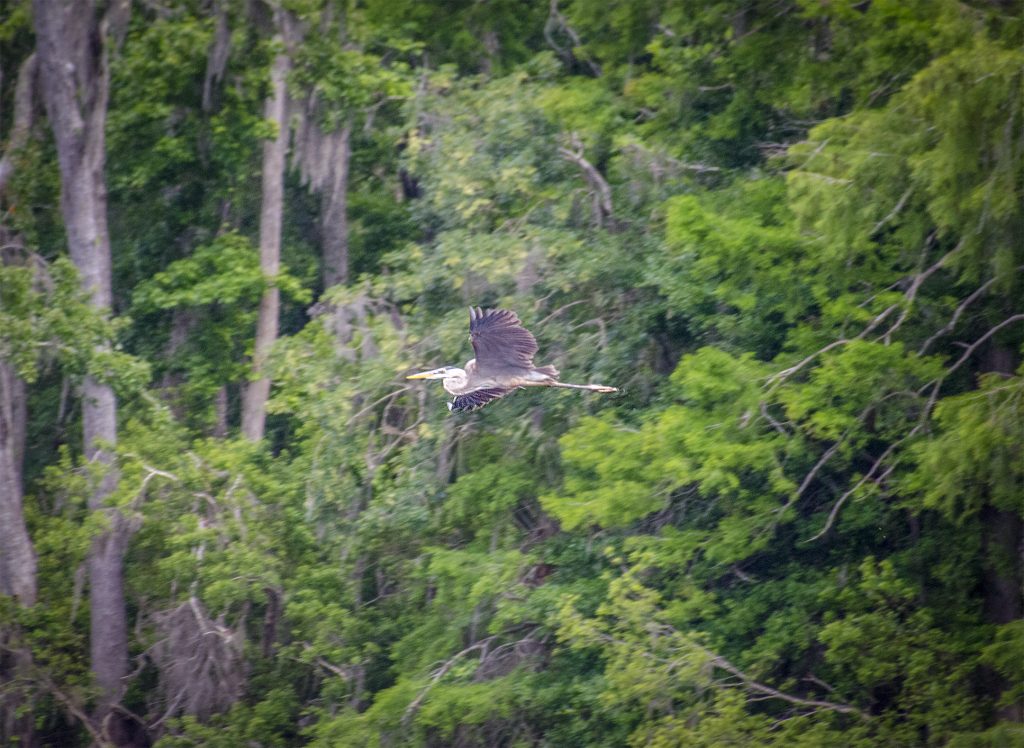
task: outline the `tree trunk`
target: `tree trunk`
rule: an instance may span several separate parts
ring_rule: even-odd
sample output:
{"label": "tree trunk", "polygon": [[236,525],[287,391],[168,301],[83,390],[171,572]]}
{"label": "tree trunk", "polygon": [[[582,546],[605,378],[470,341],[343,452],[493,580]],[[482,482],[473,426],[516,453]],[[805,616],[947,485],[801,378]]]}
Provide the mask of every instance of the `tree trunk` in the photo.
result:
{"label": "tree trunk", "polygon": [[322,197],[323,280],[325,289],[348,282],[349,271],[348,240],[347,200],[349,174],[351,127],[347,123],[343,129],[329,136],[332,179],[328,189],[324,190]]}
{"label": "tree trunk", "polygon": [[[27,426],[27,385],[10,362],[0,360],[0,595],[13,596],[23,607],[33,607],[37,601],[37,559],[25,521],[23,472]],[[31,688],[20,688],[13,684],[31,682],[32,658],[19,624],[0,626],[0,683],[12,684],[0,690],[0,744],[35,745],[35,737]],[[15,169],[15,155],[25,144],[34,122],[37,63],[33,53],[21,64],[14,92],[14,111],[6,149],[0,159],[0,197],[4,196]],[[10,261],[22,251],[20,237],[0,226],[0,264]]]}
{"label": "tree trunk", "polygon": [[[61,178],[61,206],[70,254],[93,306],[105,314],[112,306],[111,256],[108,232],[105,177],[105,126],[109,84],[106,35],[127,23],[127,3],[112,3],[101,21],[91,0],[33,0],[41,95],[55,138]],[[89,510],[109,512],[109,526],[93,540],[89,558],[91,667],[101,694],[93,717],[101,725],[113,706],[119,702],[128,670],[127,619],[123,589],[123,555],[128,531],[120,514],[106,507],[107,499],[116,487],[119,478],[110,449],[116,442],[116,401],[112,386],[87,375],[82,386],[84,454],[88,461],[100,467],[96,484],[88,500]]]}
{"label": "tree trunk", "polygon": [[35,604],[37,591],[36,572],[36,556],[24,521],[23,506],[22,466],[27,415],[25,383],[10,364],[0,360],[0,594],[14,596],[22,606],[30,607]]}
{"label": "tree trunk", "polygon": [[[264,276],[271,280],[279,273],[285,160],[288,141],[286,78],[290,68],[290,58],[285,51],[275,57],[271,70],[271,93],[265,104],[265,117],[277,125],[276,139],[264,142],[262,164],[262,201],[260,219],[260,264]],[[241,425],[243,435],[251,441],[260,441],[264,435],[266,404],[270,389],[270,380],[265,371],[267,360],[278,334],[279,292],[277,286],[270,286],[264,292],[260,304],[252,365],[252,380],[244,390]],[[282,28],[284,20],[278,17],[278,29]],[[283,37],[280,31],[275,39],[280,43]]]}
{"label": "tree trunk", "polygon": [[20,67],[14,95],[14,109],[12,126],[7,139],[8,143],[3,155],[0,159],[0,194],[4,193],[15,168],[13,155],[24,146],[33,122],[33,106],[35,95],[35,82],[37,67],[36,54],[31,54]]}
{"label": "tree trunk", "polygon": [[[999,625],[1010,623],[1024,617],[1024,517],[1016,511],[987,504],[981,508],[982,540],[986,561],[982,576],[983,602],[983,615],[987,622]],[[1010,377],[1020,363],[1012,350],[993,344],[987,351],[981,367],[982,371],[999,373]],[[995,709],[997,718],[1004,721],[1024,722],[1024,700],[1018,700]],[[1001,697],[1012,684],[992,673],[992,693]]]}
{"label": "tree trunk", "polygon": [[214,438],[226,438],[228,433],[228,411],[229,407],[228,396],[228,390],[226,385],[222,385],[218,390],[215,396],[214,404],[215,412],[215,420],[211,434]]}

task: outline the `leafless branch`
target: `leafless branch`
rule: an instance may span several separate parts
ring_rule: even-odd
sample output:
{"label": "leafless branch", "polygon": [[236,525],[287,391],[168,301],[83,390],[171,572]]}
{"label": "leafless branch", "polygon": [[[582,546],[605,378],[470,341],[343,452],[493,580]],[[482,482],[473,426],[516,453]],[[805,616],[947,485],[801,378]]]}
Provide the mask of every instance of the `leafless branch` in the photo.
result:
{"label": "leafless branch", "polygon": [[798,371],[821,355],[835,348],[853,341],[863,339],[884,321],[899,306],[893,303],[879,314],[856,336],[852,338],[843,338],[836,340],[811,354],[794,366],[777,373],[766,381],[773,389],[783,382],[790,376]]}
{"label": "leafless branch", "polygon": [[346,425],[350,425],[361,416],[373,409],[374,407],[383,402],[393,399],[399,395],[411,389],[410,387],[406,386],[389,393],[369,404],[348,419]]}
{"label": "leafless branch", "polygon": [[[798,363],[771,376],[767,381],[767,385],[774,387],[780,384],[820,356],[827,352],[850,342],[851,339],[842,338],[832,342],[815,352],[806,357]],[[895,307],[890,307],[886,312],[890,311]]]}
{"label": "leafless branch", "polygon": [[[892,304],[871,320],[867,326],[857,335],[852,338],[841,338],[834,341],[808,356],[793,366],[783,370],[769,377],[766,383],[773,389],[820,356],[829,351],[853,341],[863,339],[876,328],[898,308],[899,304]],[[934,272],[935,267],[926,272]]]}
{"label": "leafless branch", "polygon": [[[550,0],[549,16],[545,23],[543,31],[544,37],[548,43],[565,62],[570,63],[576,58],[573,49],[567,49],[558,44],[554,37],[554,32],[559,30],[566,34],[575,49],[582,46],[582,41],[579,35],[568,22],[558,9],[557,0]],[[583,61],[587,66],[594,77],[599,77],[603,74],[599,64],[588,58]]]}
{"label": "leafless branch", "polygon": [[746,573],[740,568],[734,564],[730,568],[734,575],[742,581],[748,583],[753,583],[757,581],[757,580]]}
{"label": "leafless branch", "polygon": [[798,500],[803,494],[811,483],[816,477],[818,473],[839,449],[849,436],[850,431],[846,431],[848,432],[835,441],[821,456],[812,468],[806,475],[797,490],[793,501]]}
{"label": "leafless branch", "polygon": [[476,651],[486,651],[487,647],[493,642],[496,637],[492,635],[469,646],[452,656],[433,672],[430,680],[406,709],[403,715],[402,722],[406,724],[420,707],[426,696],[439,680],[444,677],[460,659]]}
{"label": "leafless branch", "polygon": [[920,429],[929,416],[937,400],[942,385],[948,377],[967,361],[981,345],[1003,328],[1016,322],[1024,320],[1024,313],[1017,313],[1004,320],[989,330],[967,347],[962,355],[952,366],[947,369],[939,379],[935,380],[928,402],[921,416],[921,420],[913,433]]}
{"label": "leafless branch", "polygon": [[[852,434],[853,426],[842,435],[824,452],[811,469],[805,476],[797,490],[788,502],[775,512],[775,520],[766,528],[765,532],[773,530],[780,520],[783,514],[799,500],[820,471],[831,459]],[[857,420],[858,424],[862,423],[865,417],[874,407],[874,402],[862,411]]]}
{"label": "leafless branch", "polygon": [[154,615],[154,624],[162,636],[147,652],[159,670],[160,689],[166,696],[168,706],[157,724],[178,713],[204,716],[231,705],[239,698],[245,683],[245,667],[242,650],[243,644],[241,634],[223,624],[221,618],[214,620],[209,617],[198,599],[192,594],[188,600],[174,608]]}
{"label": "leafless branch", "polygon": [[588,300],[582,299],[578,299],[562,306],[553,311],[544,318],[538,323],[538,327],[542,327],[551,319],[559,315],[564,311],[572,307],[586,302]]}
{"label": "leafless branch", "polygon": [[583,156],[583,146],[578,134],[574,133],[570,137],[571,148],[560,146],[557,151],[563,158],[579,167],[592,191],[592,213],[595,223],[600,226],[604,226],[612,219],[613,211],[611,189],[608,183],[598,169]]}
{"label": "leafless branch", "polygon": [[[777,511],[776,515],[780,517],[789,508],[798,501],[821,470],[835,454],[840,447],[849,440],[856,427],[863,423],[870,413],[882,403],[890,398],[904,396],[919,397],[918,393],[903,391],[889,393],[880,399],[871,403],[859,413],[854,424],[835,441],[821,456],[809,472],[805,476],[793,497]],[[917,432],[913,429],[903,440],[910,438]],[[849,496],[844,496],[837,502],[840,506]],[[863,484],[862,480],[853,490]]]}
{"label": "leafless branch", "polygon": [[[888,346],[892,335],[903,323],[909,315],[918,291],[923,282],[948,262],[950,258],[960,251],[964,244],[963,240],[951,250],[944,255],[930,267],[915,275],[909,287],[904,296],[904,308],[896,321],[883,336],[883,339]],[[934,239],[934,232],[925,243],[925,247],[922,253],[922,258]]]}
{"label": "leafless branch", "polygon": [[909,187],[899,199],[897,203],[890,213],[881,219],[872,229],[869,233],[869,236],[874,236],[877,232],[902,211],[913,192],[913,187]]}
{"label": "leafless branch", "polygon": [[804,676],[803,680],[816,684],[825,689],[831,693],[835,691],[835,688],[830,685],[816,676],[811,671],[808,674]]}
{"label": "leafless branch", "polygon": [[344,668],[334,665],[326,660],[322,657],[317,657],[316,662],[318,665],[346,681],[350,681],[353,675]]}
{"label": "leafless branch", "polygon": [[[910,435],[890,444],[876,460],[871,467],[857,482],[854,486],[849,489],[835,502],[823,527],[818,533],[804,541],[808,543],[823,537],[832,527],[842,507],[849,498],[860,489],[863,484],[874,477],[875,473],[887,458],[894,452],[898,445],[907,439]],[[880,482],[891,473],[894,468],[890,466],[875,482]]]}
{"label": "leafless branch", "polygon": [[759,406],[760,412],[763,418],[779,433],[785,436],[791,436],[790,432],[786,430],[784,426],[773,418],[769,412],[767,403],[764,401],[760,401]]}
{"label": "leafless branch", "polygon": [[[950,332],[954,329],[960,318],[969,306],[987,291],[996,281],[998,277],[993,277],[983,284],[968,296],[958,305],[948,323],[926,340],[919,350],[917,355],[924,355],[934,342],[939,338]],[[1019,266],[1015,269],[1019,272],[1024,270],[1024,266]]]}
{"label": "leafless branch", "polygon": [[853,714],[865,720],[869,719],[868,715],[855,706],[816,699],[807,699],[789,694],[757,681],[742,671],[723,657],[717,655],[701,647],[704,652],[710,656],[710,661],[714,666],[727,672],[738,678],[748,690],[763,694],[768,697],[781,700],[795,705],[820,708],[847,714]]}
{"label": "leafless branch", "polygon": [[[748,691],[770,698],[781,700],[798,706],[811,707],[855,715],[865,720],[870,719],[869,715],[853,705],[815,699],[809,699],[786,693],[756,680],[741,670],[725,658],[706,648],[692,641],[686,641],[688,645],[705,657],[711,667],[724,671],[736,678],[736,682]],[[678,659],[666,659],[644,649],[638,650],[643,657],[674,667]],[[604,632],[597,635],[603,641],[636,649],[637,645],[615,638]],[[655,628],[664,630],[666,634],[680,634],[673,626],[655,624]]]}
{"label": "leafless branch", "polygon": [[64,707],[66,711],[84,727],[96,745],[102,748],[107,748],[111,745],[94,726],[92,721],[73,698],[63,692],[47,677],[43,677],[44,686],[53,698]]}

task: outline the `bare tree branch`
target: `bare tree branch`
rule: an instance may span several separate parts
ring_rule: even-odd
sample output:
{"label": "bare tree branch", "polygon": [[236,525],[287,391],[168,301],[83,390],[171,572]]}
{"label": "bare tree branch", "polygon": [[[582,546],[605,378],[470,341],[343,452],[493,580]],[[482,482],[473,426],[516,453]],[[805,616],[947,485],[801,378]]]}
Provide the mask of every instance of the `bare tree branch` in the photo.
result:
{"label": "bare tree branch", "polygon": [[[799,371],[818,357],[829,351],[845,344],[849,343],[851,339],[842,338],[832,342],[815,352],[806,357],[798,363],[773,375],[767,380],[767,384],[774,388]],[[889,307],[885,313],[891,312],[895,307]]]}
{"label": "bare tree branch", "polygon": [[913,187],[909,187],[902,195],[895,206],[890,213],[881,219],[869,232],[869,236],[874,236],[877,232],[902,211],[913,192]]}
{"label": "bare tree branch", "polygon": [[14,171],[13,154],[24,146],[33,123],[33,117],[35,93],[35,82],[37,71],[37,56],[33,53],[21,64],[14,93],[14,106],[13,123],[8,139],[7,147],[0,159],[0,194],[4,193],[10,178]]}
{"label": "bare tree branch", "polygon": [[[805,698],[786,693],[756,680],[741,670],[725,658],[693,641],[686,640],[686,644],[704,656],[712,667],[722,670],[735,677],[746,690],[757,693],[769,698],[778,699],[799,706],[813,707],[848,714],[853,714],[865,720],[871,719],[869,715],[853,705],[822,700]],[[675,665],[677,661],[660,657],[645,649],[639,648],[636,644],[615,638],[606,633],[598,633],[597,637],[604,641],[637,650],[641,656],[671,666]],[[667,624],[654,624],[655,628],[667,634],[680,634],[679,630]]]}
{"label": "bare tree branch", "polygon": [[764,401],[759,402],[759,409],[762,416],[777,432],[785,436],[790,436],[791,434],[784,426],[773,418],[769,412],[767,403]]}
{"label": "bare tree branch", "polygon": [[[917,355],[924,355],[934,342],[939,338],[950,332],[954,329],[960,318],[969,306],[987,291],[996,281],[999,277],[993,277],[983,284],[963,300],[957,307],[948,323],[926,340],[919,350]],[[1024,270],[1024,266],[1019,266],[1015,269],[1019,272]]]}
{"label": "bare tree branch", "polygon": [[700,647],[710,658],[711,663],[716,667],[736,676],[748,690],[763,694],[768,697],[781,700],[796,705],[820,708],[847,714],[853,714],[865,720],[870,719],[867,714],[855,706],[822,700],[812,699],[807,699],[789,694],[757,681],[742,671],[723,657],[716,655],[709,650]]}
{"label": "bare tree branch", "polygon": [[475,643],[455,654],[434,671],[429,682],[409,705],[404,712],[402,720],[403,724],[407,723],[419,708],[426,696],[439,680],[444,677],[460,659],[476,651],[484,651],[494,640],[496,636],[491,636]]}
{"label": "bare tree branch", "polygon": [[[958,244],[927,269],[915,275],[910,286],[904,295],[905,305],[899,317],[893,325],[882,337],[886,344],[889,344],[892,334],[901,326],[908,316],[912,307],[918,291],[923,282],[947,263],[949,259],[957,253],[965,245],[962,239]],[[932,233],[925,242],[925,247],[922,253],[922,258],[936,235]]]}
{"label": "bare tree branch", "polygon": [[938,398],[941,387],[947,378],[968,360],[977,349],[1000,330],[1009,325],[1024,320],[1024,312],[1009,317],[990,329],[967,347],[961,357],[936,380],[930,383],[931,391],[929,398],[921,413],[917,424],[903,437],[892,443],[875,461],[869,470],[857,482],[854,486],[845,492],[833,506],[823,528],[805,542],[810,542],[822,537],[831,529],[843,505],[863,484],[869,480],[879,483],[889,476],[895,468],[895,464],[888,466],[883,473],[876,478],[875,474],[891,454],[903,443],[917,435],[925,426]]}
{"label": "bare tree branch", "polygon": [[613,211],[611,189],[608,183],[597,169],[583,156],[583,146],[578,134],[574,133],[570,136],[571,149],[563,146],[558,147],[558,152],[563,158],[579,167],[592,191],[592,213],[595,223],[600,226],[604,226],[612,219]]}
{"label": "bare tree branch", "polygon": [[[887,457],[893,453],[897,446],[907,439],[910,435],[893,443],[879,456],[868,471],[858,480],[856,484],[845,492],[834,504],[822,529],[804,542],[809,543],[822,537],[831,529],[842,507],[849,498],[860,489],[865,482],[872,479],[875,473]],[[894,467],[890,467],[876,482],[879,482],[891,472]]]}
{"label": "bare tree branch", "polygon": [[[571,40],[574,49],[582,46],[582,41],[579,35],[569,24],[567,19],[558,10],[557,0],[551,0],[549,14],[543,29],[544,38],[560,57],[568,64],[577,59],[573,50],[562,46],[554,39],[554,32],[560,30]],[[583,60],[594,77],[601,77],[602,70],[599,64],[588,58]]]}
{"label": "bare tree branch", "polygon": [[1018,313],[1004,320],[989,330],[967,347],[959,359],[935,382],[925,410],[922,415],[922,422],[927,419],[936,402],[942,385],[948,377],[967,361],[982,344],[1003,328],[1013,323],[1024,320],[1024,313]]}

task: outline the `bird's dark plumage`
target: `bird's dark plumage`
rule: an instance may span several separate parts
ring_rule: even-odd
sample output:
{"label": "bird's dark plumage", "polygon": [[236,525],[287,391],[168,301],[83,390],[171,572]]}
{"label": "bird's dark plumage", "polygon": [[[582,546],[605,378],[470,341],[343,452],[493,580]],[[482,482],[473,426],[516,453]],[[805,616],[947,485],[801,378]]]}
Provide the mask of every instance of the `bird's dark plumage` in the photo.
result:
{"label": "bird's dark plumage", "polygon": [[475,390],[465,394],[457,396],[448,404],[449,411],[454,413],[461,412],[469,412],[482,407],[488,403],[504,396],[513,390],[510,389],[493,387]]}
{"label": "bird's dark plumage", "polygon": [[533,335],[523,327],[516,314],[510,310],[470,308],[470,337],[476,356],[476,367],[481,376],[499,376],[519,373],[533,369],[533,356],[537,353],[538,345]]}

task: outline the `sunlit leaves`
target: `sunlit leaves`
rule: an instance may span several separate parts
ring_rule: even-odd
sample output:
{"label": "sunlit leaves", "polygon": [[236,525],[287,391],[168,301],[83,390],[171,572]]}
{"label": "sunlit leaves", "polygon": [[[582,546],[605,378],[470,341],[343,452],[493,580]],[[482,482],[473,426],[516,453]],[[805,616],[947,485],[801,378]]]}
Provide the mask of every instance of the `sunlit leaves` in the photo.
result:
{"label": "sunlit leaves", "polygon": [[658,287],[670,303],[670,313],[684,315],[713,342],[724,340],[770,353],[780,326],[806,314],[813,301],[815,279],[792,272],[802,262],[807,246],[794,229],[783,199],[782,185],[776,179],[756,179],[722,192],[699,196],[685,193],[665,202],[666,248],[649,258],[645,274],[647,281]]}
{"label": "sunlit leaves", "polygon": [[988,501],[1005,511],[1024,515],[1024,382],[1019,373],[1011,376],[987,375],[980,389],[942,400],[936,409],[935,419],[938,432],[934,438],[920,443],[917,448],[918,468],[907,478],[907,488],[919,496],[923,506],[938,509],[952,518],[972,516]]}
{"label": "sunlit leaves", "polygon": [[[554,181],[568,169],[557,155],[557,130],[530,98],[540,90],[521,74],[479,84],[486,89],[487,107],[478,106],[480,91],[471,82],[461,83],[448,92],[442,81],[435,79],[430,98],[414,101],[414,112],[421,112],[416,123],[419,131],[410,133],[409,151],[414,171],[424,173],[425,206],[431,207],[442,227],[462,225],[474,228],[493,228],[507,220],[528,217],[531,211],[547,211],[560,195]],[[445,117],[437,118],[427,107],[444,105]]]}
{"label": "sunlit leaves", "polygon": [[809,141],[791,150],[790,159],[797,167],[789,176],[795,209],[803,224],[825,240],[827,250],[844,254],[854,263],[869,270],[875,265],[874,246],[891,247],[891,252],[908,252],[931,232],[948,241],[948,249],[960,241],[959,253],[950,262],[970,279],[1011,272],[1011,263],[1020,261],[1020,253],[1010,247],[1009,232],[1021,219],[1021,189],[1019,126],[1024,119],[1024,102],[1020,97],[1021,54],[977,36],[970,45],[939,59],[917,75],[886,109],[861,111],[847,118],[828,121],[813,130]]}
{"label": "sunlit leaves", "polygon": [[937,360],[907,356],[902,344],[887,345],[854,340],[847,345],[825,357],[821,365],[811,370],[807,384],[789,386],[779,395],[790,417],[799,422],[805,422],[809,433],[820,439],[837,439],[849,429],[854,428],[869,415],[864,409],[869,408],[876,432],[892,428],[900,429],[924,407],[919,392],[925,384],[936,379],[941,371],[941,364]]}
{"label": "sunlit leaves", "polygon": [[111,321],[91,307],[86,295],[81,291],[77,273],[68,258],[59,258],[49,265],[33,253],[26,253],[26,264],[0,264],[0,357],[14,365],[19,375],[30,383],[35,381],[41,368],[56,363],[78,378],[88,373],[103,381],[109,381],[122,390],[138,391],[147,384],[149,372],[144,362],[106,345],[124,325],[124,321]]}
{"label": "sunlit leaves", "polygon": [[260,297],[267,283],[273,283],[287,295],[308,301],[309,293],[296,279],[285,272],[272,279],[265,279],[259,266],[258,255],[250,240],[235,232],[228,232],[216,238],[210,243],[199,247],[187,258],[176,261],[144,283],[138,285],[134,298],[135,304],[145,311],[178,307],[198,307],[208,305],[253,305]]}
{"label": "sunlit leaves", "polygon": [[338,129],[347,122],[365,120],[370,111],[390,102],[398,103],[410,95],[412,87],[411,73],[403,63],[386,65],[379,55],[339,46],[333,36],[311,35],[302,48],[296,60],[291,85],[303,95],[311,96],[320,103],[323,121],[316,123],[328,131]]}

